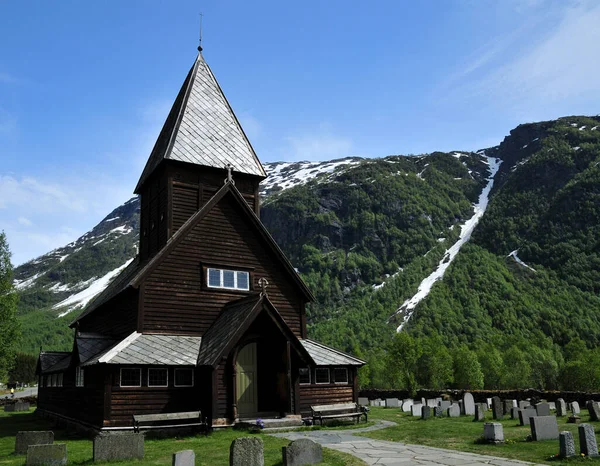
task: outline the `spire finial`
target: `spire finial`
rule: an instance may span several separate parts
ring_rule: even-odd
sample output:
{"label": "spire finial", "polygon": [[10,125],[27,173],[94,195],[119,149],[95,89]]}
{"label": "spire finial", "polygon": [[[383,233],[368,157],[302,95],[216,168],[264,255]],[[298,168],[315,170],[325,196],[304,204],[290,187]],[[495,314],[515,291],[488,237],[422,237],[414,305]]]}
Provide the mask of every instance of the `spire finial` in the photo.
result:
{"label": "spire finial", "polygon": [[266,290],[269,284],[268,280],[265,278],[263,277],[259,279],[258,283],[261,289],[261,294],[264,296],[268,295]]}
{"label": "spire finial", "polygon": [[228,163],[225,168],[227,171],[227,177],[224,181],[225,184],[229,183],[234,184],[235,184],[234,180],[232,175],[233,169],[232,165]]}
{"label": "spire finial", "polygon": [[198,51],[200,52],[203,50],[202,45],[202,24],[203,14],[201,13],[199,14],[200,18],[199,37],[199,42]]}

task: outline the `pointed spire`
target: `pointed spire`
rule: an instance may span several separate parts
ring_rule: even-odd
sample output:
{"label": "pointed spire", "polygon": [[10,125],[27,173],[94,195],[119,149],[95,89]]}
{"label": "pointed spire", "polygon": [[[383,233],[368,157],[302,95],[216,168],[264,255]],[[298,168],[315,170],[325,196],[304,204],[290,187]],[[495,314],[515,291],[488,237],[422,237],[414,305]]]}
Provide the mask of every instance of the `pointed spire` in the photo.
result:
{"label": "pointed spire", "polygon": [[262,166],[233,111],[208,65],[205,61],[199,45],[199,52],[195,62],[187,76],[163,127],[134,192],[139,193],[143,184],[163,160],[167,159],[190,163],[197,165],[221,169],[229,163],[236,172],[265,178],[266,174]]}

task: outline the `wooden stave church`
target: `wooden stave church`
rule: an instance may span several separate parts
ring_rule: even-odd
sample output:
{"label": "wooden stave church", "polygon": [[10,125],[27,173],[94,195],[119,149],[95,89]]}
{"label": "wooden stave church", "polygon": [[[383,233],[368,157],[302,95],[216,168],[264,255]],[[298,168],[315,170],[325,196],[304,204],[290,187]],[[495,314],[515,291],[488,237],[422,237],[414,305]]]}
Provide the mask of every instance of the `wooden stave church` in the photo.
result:
{"label": "wooden stave church", "polygon": [[132,415],[201,410],[213,427],[232,425],[243,419],[274,416],[308,416],[311,405],[358,401],[357,371],[365,361],[306,338],[306,304],[315,299],[260,220],[259,184],[267,175],[200,50],[160,133],[134,192],[141,197],[139,254],[70,326],[75,330],[72,352],[40,352],[37,369],[39,377],[38,412],[94,430],[132,429]]}

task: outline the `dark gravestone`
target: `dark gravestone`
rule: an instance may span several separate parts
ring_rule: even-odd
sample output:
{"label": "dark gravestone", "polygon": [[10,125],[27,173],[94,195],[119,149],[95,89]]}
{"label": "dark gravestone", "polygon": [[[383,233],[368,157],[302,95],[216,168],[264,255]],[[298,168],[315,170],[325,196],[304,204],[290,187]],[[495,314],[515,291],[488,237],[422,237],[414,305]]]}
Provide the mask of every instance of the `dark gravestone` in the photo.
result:
{"label": "dark gravestone", "polygon": [[435,417],[443,417],[444,413],[441,406],[437,406],[434,408],[433,409]]}
{"label": "dark gravestone", "polygon": [[484,423],[484,441],[491,443],[504,443],[503,427],[501,423]]}
{"label": "dark gravestone", "polygon": [[592,401],[588,401],[587,404],[587,408],[589,412],[590,417],[590,421],[596,422],[600,420],[600,405],[596,402]]}
{"label": "dark gravestone", "polygon": [[263,439],[256,437],[240,437],[233,441],[230,448],[230,466],[264,466],[264,456]]}
{"label": "dark gravestone", "polygon": [[10,404],[5,404],[4,407],[4,412],[15,412],[16,404],[12,403]]}
{"label": "dark gravestone", "polygon": [[319,463],[323,461],[322,454],[322,449],[321,445],[309,439],[300,439],[291,442],[287,447],[282,447],[283,462],[284,466],[299,466]]}
{"label": "dark gravestone", "polygon": [[587,456],[598,456],[598,448],[593,425],[587,424],[580,424],[578,427],[580,450],[581,453]]}
{"label": "dark gravestone", "polygon": [[185,450],[178,452],[174,453],[172,459],[172,466],[195,466],[195,454],[193,450]]}
{"label": "dark gravestone", "polygon": [[459,403],[459,407],[461,415],[465,415],[464,402],[463,400],[459,400],[458,403]]}
{"label": "dark gravestone", "polygon": [[429,406],[423,406],[422,409],[421,419],[427,419],[431,417],[432,415],[433,408]]}
{"label": "dark gravestone", "polygon": [[580,416],[579,416],[572,415],[567,418],[567,423],[573,423],[578,424],[582,421],[581,420]]}
{"label": "dark gravestone", "polygon": [[54,433],[51,431],[21,431],[16,434],[15,449],[15,454],[26,454],[29,446],[34,445],[53,444],[54,438]]}
{"label": "dark gravestone", "polygon": [[515,407],[511,408],[511,419],[519,419],[519,409],[518,407]]}
{"label": "dark gravestone", "polygon": [[567,413],[565,400],[561,398],[560,398],[555,401],[556,412],[556,416],[558,417],[562,417],[566,415]]}
{"label": "dark gravestone", "polygon": [[513,407],[513,403],[512,400],[504,400],[503,403],[503,414],[506,415],[510,414]]}
{"label": "dark gravestone", "polygon": [[575,446],[573,436],[571,432],[567,431],[559,432],[559,457],[566,458],[575,456]]}
{"label": "dark gravestone", "polygon": [[463,396],[463,404],[464,414],[467,415],[474,415],[475,413],[475,403],[472,394],[467,392]]}
{"label": "dark gravestone", "polygon": [[454,403],[448,408],[446,412],[448,417],[460,417],[460,408],[458,404]]}
{"label": "dark gravestone", "polygon": [[481,403],[477,403],[475,406],[475,412],[474,421],[476,422],[480,422],[485,420],[485,413],[487,409],[487,404]]}
{"label": "dark gravestone", "polygon": [[496,420],[501,420],[503,419],[504,409],[502,405],[502,403],[499,397],[495,396],[493,397],[492,398],[492,411],[493,419]]}
{"label": "dark gravestone", "polygon": [[576,416],[580,414],[580,407],[578,402],[576,401],[575,401],[571,403],[571,410],[573,415]]}
{"label": "dark gravestone", "polygon": [[93,441],[93,462],[130,459],[144,459],[144,435],[141,433],[134,433],[128,432],[126,433],[121,433],[101,434],[95,437]]}
{"label": "dark gravestone", "polygon": [[26,466],[61,466],[67,464],[67,448],[66,444],[44,444],[40,445],[30,445],[27,450]]}
{"label": "dark gravestone", "polygon": [[542,402],[535,405],[537,416],[549,416],[550,414],[550,409],[549,404],[545,402]]}
{"label": "dark gravestone", "polygon": [[520,425],[523,426],[530,425],[530,418],[533,417],[537,416],[537,413],[535,409],[530,407],[526,407],[528,408],[521,409],[519,412],[519,417]]}
{"label": "dark gravestone", "polygon": [[557,420],[556,416],[536,416],[531,418],[531,433],[533,441],[551,440],[558,439],[559,435]]}

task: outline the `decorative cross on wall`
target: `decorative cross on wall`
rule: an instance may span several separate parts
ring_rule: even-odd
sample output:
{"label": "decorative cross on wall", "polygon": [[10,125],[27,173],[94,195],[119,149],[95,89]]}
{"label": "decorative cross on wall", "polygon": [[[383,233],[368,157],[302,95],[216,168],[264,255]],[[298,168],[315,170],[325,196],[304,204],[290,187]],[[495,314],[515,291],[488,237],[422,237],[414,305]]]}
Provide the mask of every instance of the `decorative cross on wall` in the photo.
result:
{"label": "decorative cross on wall", "polygon": [[224,182],[225,182],[226,185],[229,182],[233,183],[231,184],[235,184],[235,183],[232,176],[233,168],[231,164],[226,164],[228,165],[224,168],[227,170],[227,177]]}
{"label": "decorative cross on wall", "polygon": [[258,284],[259,285],[261,289],[261,293],[265,295],[267,294],[266,291],[267,288],[269,284],[268,280],[265,278],[263,277],[259,279]]}

